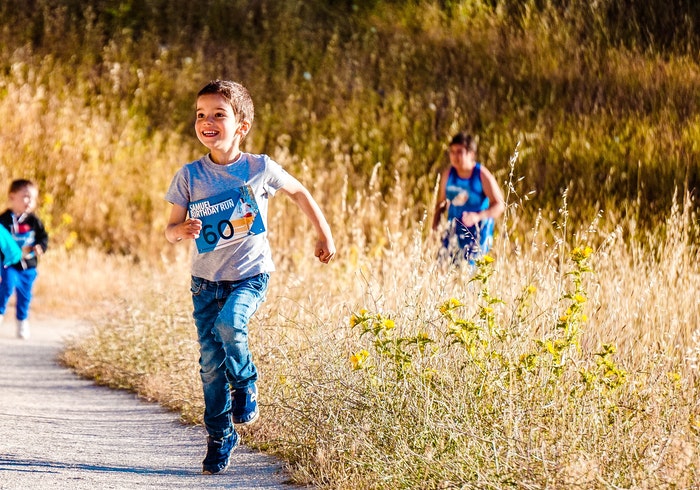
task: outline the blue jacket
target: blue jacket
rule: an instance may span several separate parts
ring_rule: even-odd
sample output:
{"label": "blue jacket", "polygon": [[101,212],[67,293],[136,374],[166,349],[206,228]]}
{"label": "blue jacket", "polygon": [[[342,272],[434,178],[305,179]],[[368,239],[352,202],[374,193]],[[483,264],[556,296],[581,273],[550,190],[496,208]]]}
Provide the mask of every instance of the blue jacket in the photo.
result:
{"label": "blue jacket", "polygon": [[6,267],[19,262],[22,257],[22,252],[12,236],[4,227],[0,226],[0,257],[2,260],[2,265]]}

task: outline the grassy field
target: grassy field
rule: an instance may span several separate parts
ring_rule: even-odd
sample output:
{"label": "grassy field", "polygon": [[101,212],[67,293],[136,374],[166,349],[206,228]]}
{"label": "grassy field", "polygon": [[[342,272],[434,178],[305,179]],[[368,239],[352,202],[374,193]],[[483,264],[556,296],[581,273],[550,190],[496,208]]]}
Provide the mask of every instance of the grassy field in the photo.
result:
{"label": "grassy field", "polygon": [[[677,209],[667,215],[670,237],[650,244],[623,241],[623,229],[605,234],[594,225],[581,230],[550,232],[534,226],[521,244],[505,240],[505,230],[519,218],[513,214],[504,225],[492,262],[483,261],[472,276],[466,271],[441,271],[433,260],[436,244],[421,239],[420,232],[405,233],[385,228],[386,248],[371,250],[358,248],[341,233],[341,258],[327,267],[313,262],[311,239],[301,238],[289,248],[277,242],[279,270],[273,277],[268,299],[251,324],[251,342],[261,374],[262,422],[245,433],[245,441],[288,460],[296,480],[331,488],[576,488],[689,488],[698,484],[698,360],[700,341],[696,331],[700,314],[693,292],[698,290],[697,246],[688,242],[688,229],[696,225],[687,211]],[[191,322],[184,255],[176,267],[138,267],[121,259],[75,253],[66,258],[58,253],[46,257],[41,283],[43,299],[58,289],[95,307],[89,312],[96,327],[93,335],[68,349],[64,359],[79,372],[111,386],[130,389],[180,412],[186,422],[201,423],[202,401],[198,377],[197,346]],[[111,283],[109,289],[75,287],[83,281],[95,284]],[[273,222],[288,218],[287,210],[278,210]],[[581,244],[570,248],[567,237]],[[64,272],[72,260],[76,269]]]}
{"label": "grassy field", "polygon": [[[696,37],[700,13],[683,2],[564,2],[466,1],[366,2],[170,1],[61,1],[35,0],[30,6],[10,0],[0,6],[0,182],[21,176],[37,180],[42,194],[40,213],[53,237],[37,286],[36,312],[90,319],[94,334],[69,347],[63,358],[80,373],[112,386],[131,389],[181,413],[188,423],[201,423],[202,403],[188,285],[189,250],[167,244],[162,234],[169,208],[162,197],[176,169],[203,153],[192,133],[194,93],[211,77],[229,77],[248,84],[256,104],[256,122],[245,149],[270,154],[309,187],[330,220],[340,253],[327,267],[314,261],[311,231],[296,208],[283,198],[272,200],[269,225],[277,268],[267,300],[251,324],[251,344],[261,375],[262,422],[244,433],[246,442],[287,459],[296,480],[330,488],[689,488],[700,484],[699,334],[697,189],[700,172],[700,67]],[[479,136],[479,159],[493,171],[507,196],[507,214],[499,221],[493,254],[473,270],[442,270],[435,261],[439,241],[429,232],[438,172],[446,163],[446,141],[462,128]]]}

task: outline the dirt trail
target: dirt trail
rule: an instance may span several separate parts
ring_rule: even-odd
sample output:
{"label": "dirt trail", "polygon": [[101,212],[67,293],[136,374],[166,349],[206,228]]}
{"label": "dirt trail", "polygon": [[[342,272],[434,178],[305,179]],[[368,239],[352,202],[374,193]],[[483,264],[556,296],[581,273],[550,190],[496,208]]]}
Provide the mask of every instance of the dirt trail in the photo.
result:
{"label": "dirt trail", "polygon": [[205,450],[205,433],[201,427],[188,427],[181,424],[176,415],[155,404],[147,403],[128,393],[97,386],[90,381],[79,378],[55,362],[64,338],[76,333],[78,327],[72,322],[61,320],[32,319],[32,337],[25,342],[16,338],[14,319],[6,319],[4,325],[0,326],[0,489],[129,489],[133,488],[268,489],[285,489],[298,488],[283,484],[287,477],[280,461],[242,446],[237,449],[227,472],[221,475],[201,475],[201,463]]}

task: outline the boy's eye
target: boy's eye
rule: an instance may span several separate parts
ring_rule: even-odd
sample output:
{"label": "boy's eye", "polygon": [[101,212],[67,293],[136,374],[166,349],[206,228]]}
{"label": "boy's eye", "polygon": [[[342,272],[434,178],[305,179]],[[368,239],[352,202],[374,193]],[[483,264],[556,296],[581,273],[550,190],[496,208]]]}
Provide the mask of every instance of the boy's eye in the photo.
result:
{"label": "boy's eye", "polygon": [[[227,117],[227,114],[223,112],[217,112],[213,114],[215,118],[223,118]],[[197,113],[196,116],[197,119],[203,119],[207,117],[205,113]]]}

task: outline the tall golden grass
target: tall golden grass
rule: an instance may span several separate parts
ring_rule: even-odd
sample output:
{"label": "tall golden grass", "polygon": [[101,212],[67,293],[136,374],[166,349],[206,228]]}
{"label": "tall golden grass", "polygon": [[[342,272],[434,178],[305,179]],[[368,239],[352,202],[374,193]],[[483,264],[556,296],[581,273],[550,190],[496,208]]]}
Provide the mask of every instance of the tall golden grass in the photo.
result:
{"label": "tall golden grass", "polygon": [[[261,374],[262,420],[244,439],[288,460],[296,480],[330,488],[616,488],[688,488],[698,485],[698,352],[698,223],[694,193],[698,178],[698,62],[689,52],[657,49],[653,43],[616,42],[601,13],[581,1],[568,10],[507,2],[495,9],[485,2],[412,2],[402,6],[370,2],[346,13],[319,2],[310,10],[301,2],[258,2],[248,11],[237,1],[227,10],[213,0],[191,8],[189,21],[203,29],[164,23],[146,11],[154,2],[80,5],[45,2],[34,12],[1,6],[0,57],[0,182],[23,175],[39,182],[43,200],[39,213],[52,231],[51,249],[41,262],[35,312],[85,317],[95,325],[92,334],[70,346],[63,359],[80,373],[112,386],[132,389],[181,413],[186,422],[201,423],[202,404],[188,286],[188,249],[169,245],[162,236],[169,205],[161,199],[176,168],[202,153],[189,129],[193,96],[206,79],[227,75],[251,86],[258,113],[247,149],[271,154],[309,187],[330,220],[340,252],[328,267],[315,262],[311,232],[298,210],[280,197],[272,202],[269,226],[277,267],[267,300],[251,324],[251,343]],[[480,157],[505,187],[509,209],[500,221],[492,259],[473,270],[440,268],[435,259],[439,242],[427,227],[447,138],[461,128],[480,135]],[[227,15],[241,17],[239,38],[226,41]]]}
{"label": "tall golden grass", "polygon": [[[691,487],[697,484],[697,326],[700,315],[694,296],[700,281],[697,244],[689,240],[698,222],[687,207],[671,209],[666,216],[669,231],[664,239],[649,235],[648,242],[624,241],[625,229],[602,230],[595,215],[587,228],[570,229],[564,220],[573,211],[562,203],[562,215],[543,217],[520,239],[508,232],[523,227],[513,202],[500,227],[486,299],[482,282],[469,282],[470,271],[442,270],[435,264],[436,243],[423,237],[420,222],[411,231],[381,219],[380,201],[389,215],[401,215],[402,203],[380,200],[375,188],[357,196],[357,205],[338,211],[348,226],[335,229],[341,256],[329,266],[321,266],[312,259],[312,238],[299,212],[283,201],[275,201],[270,222],[279,271],[274,276],[268,299],[251,326],[252,347],[261,371],[262,421],[256,429],[245,432],[246,441],[289,460],[296,480],[333,488],[409,488],[529,486],[560,488]],[[64,359],[80,373],[112,386],[132,389],[181,413],[186,422],[201,423],[202,403],[197,372],[197,346],[191,321],[185,248],[178,250],[176,259],[147,264],[94,252],[52,253],[45,257],[38,293],[43,311],[75,312],[76,303],[95,325],[94,333],[68,349]],[[558,373],[545,342],[563,338],[559,324],[574,300],[566,297],[574,289],[567,273],[577,270],[570,258],[570,242],[592,246],[591,274],[583,274],[580,337],[564,343],[566,362]],[[426,353],[401,343],[413,362],[397,372],[397,358],[380,354],[371,334],[362,335],[352,316],[364,315],[393,321],[396,339],[428,338]],[[464,304],[456,316],[473,321],[480,340],[474,353],[458,342],[439,308],[452,298]],[[355,222],[377,221],[372,240],[384,246],[366,246],[369,240],[362,230],[351,225]],[[490,333],[484,314],[491,298],[504,301],[491,304],[496,334]],[[368,369],[353,369],[353,361],[363,349],[369,354]],[[605,344],[618,348],[614,355],[606,355]]]}
{"label": "tall golden grass", "polygon": [[[604,230],[595,214],[586,228],[571,228],[566,222],[572,211],[564,201],[560,214],[535,221],[520,240],[509,235],[509,230],[523,228],[514,202],[501,224],[492,263],[482,263],[476,270],[442,269],[434,259],[438,244],[421,233],[423,222],[409,230],[381,218],[372,187],[355,198],[364,204],[339,211],[347,227],[335,229],[341,255],[327,267],[313,261],[311,236],[298,211],[285,202],[275,202],[270,224],[279,271],[274,274],[268,299],[251,323],[251,345],[262,374],[260,385],[263,418],[256,428],[245,431],[245,441],[286,458],[297,481],[333,488],[545,487],[556,488],[665,487],[688,488],[698,484],[698,323],[700,312],[693,294],[700,284],[697,244],[690,241],[698,221],[689,208],[677,207],[666,213],[668,232],[664,239],[649,237],[650,243],[624,239],[625,229]],[[68,349],[63,358],[79,372],[113,386],[132,389],[180,412],[187,422],[201,423],[202,402],[197,374],[197,344],[191,324],[185,255],[176,264],[152,265],[138,273],[132,265],[108,267],[112,282],[123,285],[91,336]],[[377,220],[374,241],[386,244],[380,247],[363,246],[368,237],[351,224]],[[382,200],[388,215],[401,216],[401,203]],[[59,276],[45,257],[45,281]]]}

